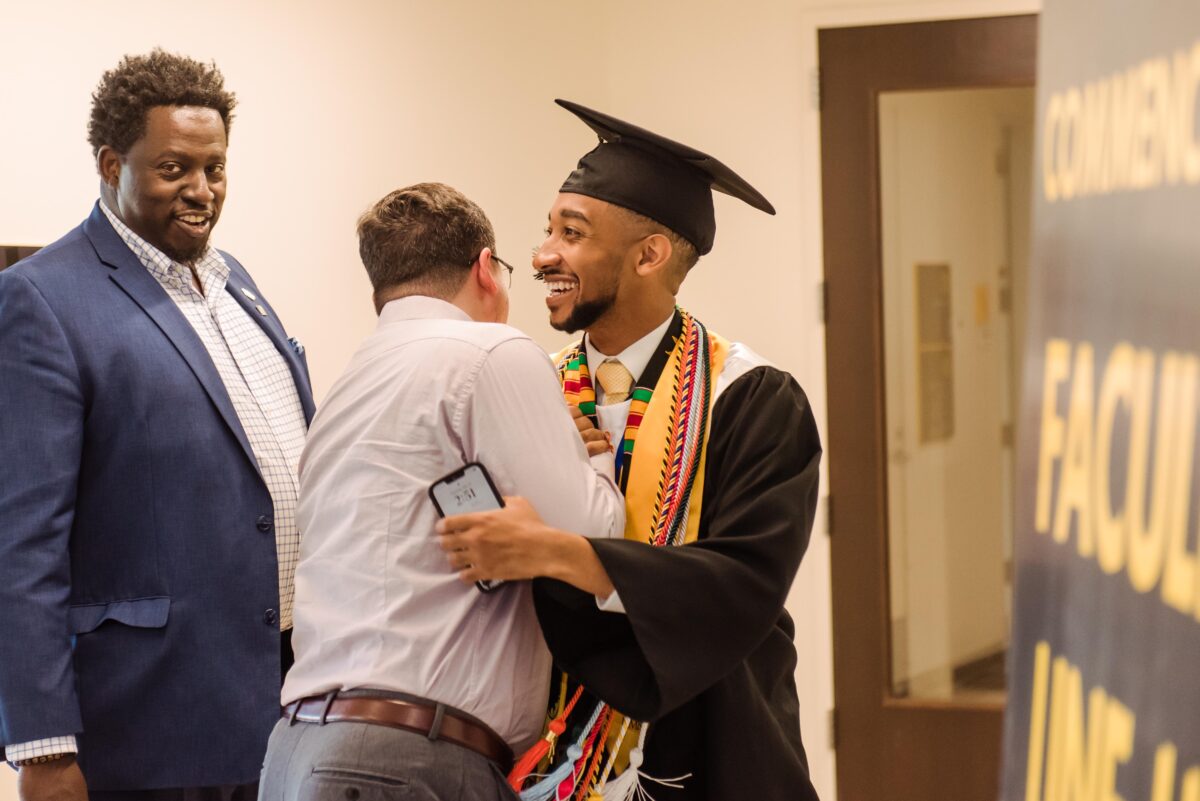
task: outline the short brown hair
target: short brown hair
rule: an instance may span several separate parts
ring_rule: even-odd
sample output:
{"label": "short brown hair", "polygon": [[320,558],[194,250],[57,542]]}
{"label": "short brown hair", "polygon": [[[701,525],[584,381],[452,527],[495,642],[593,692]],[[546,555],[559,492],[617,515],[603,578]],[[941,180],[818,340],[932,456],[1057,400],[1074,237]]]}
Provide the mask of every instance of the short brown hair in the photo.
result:
{"label": "short brown hair", "polygon": [[621,213],[630,226],[641,229],[641,235],[660,234],[668,238],[672,246],[672,258],[669,266],[674,280],[679,283],[696,264],[700,257],[696,247],[681,235],[664,225],[642,214],[621,206],[613,206]]}
{"label": "short brown hair", "polygon": [[480,207],[453,188],[439,183],[421,183],[391,192],[360,216],[357,226],[360,256],[369,276],[377,298],[386,290],[403,285],[410,285],[421,293],[444,297],[452,296],[462,285],[473,261],[484,247],[495,249],[495,237],[492,225]]}

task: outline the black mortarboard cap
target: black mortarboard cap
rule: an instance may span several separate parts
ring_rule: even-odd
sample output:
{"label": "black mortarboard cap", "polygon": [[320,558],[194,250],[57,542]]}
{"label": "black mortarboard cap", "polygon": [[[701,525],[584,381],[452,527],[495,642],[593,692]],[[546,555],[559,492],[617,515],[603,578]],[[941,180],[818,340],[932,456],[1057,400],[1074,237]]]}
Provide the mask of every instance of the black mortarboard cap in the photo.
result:
{"label": "black mortarboard cap", "polygon": [[703,255],[711,250],[715,235],[715,220],[711,190],[721,191],[772,215],[776,212],[767,199],[733,171],[711,156],[637,126],[566,100],[556,99],[556,103],[576,115],[600,137],[600,144],[580,159],[577,167],[568,177],[559,191],[590,196],[631,210],[657,221],[686,239]]}

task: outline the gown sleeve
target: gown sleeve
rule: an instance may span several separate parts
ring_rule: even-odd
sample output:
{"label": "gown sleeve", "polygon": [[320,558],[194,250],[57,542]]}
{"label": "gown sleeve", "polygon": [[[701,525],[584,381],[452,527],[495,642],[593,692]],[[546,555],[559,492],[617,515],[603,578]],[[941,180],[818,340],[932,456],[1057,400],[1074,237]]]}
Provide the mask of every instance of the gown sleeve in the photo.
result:
{"label": "gown sleeve", "polygon": [[803,391],[789,374],[770,367],[757,367],[734,381],[714,405],[708,449],[699,540],[685,546],[660,548],[628,540],[591,541],[622,600],[627,614],[600,611],[593,596],[552,579],[534,581],[535,604],[546,640],[559,666],[619,711],[637,720],[655,721],[718,682],[757,649],[777,623],[809,538],[816,508],[820,444],[814,418]]}

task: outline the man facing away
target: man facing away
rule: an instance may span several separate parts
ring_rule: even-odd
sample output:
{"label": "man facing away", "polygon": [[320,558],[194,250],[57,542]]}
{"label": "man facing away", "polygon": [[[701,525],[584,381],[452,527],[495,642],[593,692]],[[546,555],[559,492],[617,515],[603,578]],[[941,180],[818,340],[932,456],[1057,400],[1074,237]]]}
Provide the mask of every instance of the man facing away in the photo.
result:
{"label": "man facing away", "polygon": [[304,357],[242,265],[208,243],[226,195],[226,145],[235,100],[214,66],[157,51],[127,58],[104,75],[93,96],[89,135],[101,181],[99,201],[83,225],[0,275],[0,550],[0,736],[9,762],[19,767],[18,791],[24,801],[91,798],[118,801],[253,798],[267,738],[278,714],[278,689],[290,655],[292,573],[299,539],[295,522],[296,470],[312,403]]}
{"label": "man facing away", "polygon": [[[743,345],[714,335],[674,301],[681,283],[715,238],[713,188],[774,213],[766,199],[719,161],[695,149],[574,103],[558,101],[595,131],[601,140],[568,177],[551,208],[546,236],[532,263],[547,285],[551,325],[586,334],[558,357],[565,395],[617,442],[617,476],[626,498],[625,538],[588,542],[603,568],[583,582],[549,574],[533,583],[538,616],[556,664],[588,691],[567,717],[559,751],[575,762],[551,778],[575,786],[573,797],[634,798],[640,784],[658,801],[747,799],[789,801],[815,800],[800,734],[792,622],[783,606],[808,541],[816,505],[820,444],[811,408],[796,381]],[[541,540],[562,534],[515,502],[499,512],[448,517],[440,528],[450,562],[469,579],[505,578]],[[572,702],[569,695],[555,701],[555,715]]]}
{"label": "man facing away", "polygon": [[[480,208],[449,186],[426,183],[391,192],[359,220],[360,253],[374,288],[379,327],[358,349],[315,419],[301,463],[300,524],[304,534],[297,576],[295,663],[283,689],[284,714],[271,738],[262,781],[262,801],[305,798],[349,800],[369,791],[396,798],[511,799],[503,777],[517,752],[536,740],[543,725],[550,659],[534,615],[529,581],[510,581],[486,594],[447,566],[435,533],[437,513],[427,493],[433,482],[473,461],[483,464],[503,495],[519,494],[562,529],[596,537],[618,536],[624,525],[622,498],[611,480],[613,460],[600,441],[592,461],[562,398],[551,361],[529,338],[507,325],[509,267],[496,258],[493,228]],[[544,571],[577,582],[590,564],[574,554],[591,551],[583,537],[564,534],[525,556],[524,578]]]}

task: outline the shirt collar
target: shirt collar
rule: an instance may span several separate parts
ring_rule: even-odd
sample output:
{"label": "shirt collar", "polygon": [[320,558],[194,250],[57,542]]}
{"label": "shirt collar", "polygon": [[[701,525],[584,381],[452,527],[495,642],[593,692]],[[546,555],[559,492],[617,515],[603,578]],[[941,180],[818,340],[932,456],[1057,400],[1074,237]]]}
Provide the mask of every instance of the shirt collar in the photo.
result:
{"label": "shirt collar", "polygon": [[[104,200],[100,199],[99,206],[117,234],[150,273],[161,282],[167,282],[191,286],[191,268],[172,259],[133,231],[109,208]],[[211,244],[195,264],[196,272],[208,296],[215,279],[217,287],[223,287],[231,271],[220,254]]]}
{"label": "shirt collar", "polygon": [[467,321],[473,320],[463,309],[445,300],[424,295],[411,295],[392,300],[385,304],[380,313],[380,325],[407,320],[426,319],[450,319]]}
{"label": "shirt collar", "polygon": [[589,338],[585,336],[585,343],[589,368],[593,374],[599,364],[607,358],[619,360],[629,371],[636,382],[646,368],[656,349],[666,332],[674,316],[674,310],[664,322],[617,354],[604,354],[594,346]]}

